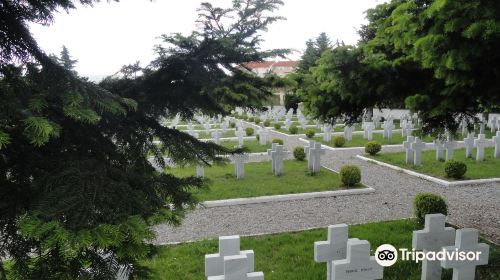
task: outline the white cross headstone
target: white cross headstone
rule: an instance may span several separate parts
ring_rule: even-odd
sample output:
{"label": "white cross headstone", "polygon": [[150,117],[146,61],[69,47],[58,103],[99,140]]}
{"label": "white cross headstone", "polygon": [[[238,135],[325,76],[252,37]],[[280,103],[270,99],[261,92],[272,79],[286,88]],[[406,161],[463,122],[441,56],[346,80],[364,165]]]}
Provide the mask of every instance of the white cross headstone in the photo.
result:
{"label": "white cross headstone", "polygon": [[373,138],[373,131],[375,128],[375,126],[373,122],[365,122],[364,125],[364,134],[365,138],[369,140],[370,142]]}
{"label": "white cross headstone", "polygon": [[213,131],[211,134],[215,144],[219,145],[220,143],[221,134],[222,134],[221,132],[217,130],[218,131]]}
{"label": "white cross headstone", "polygon": [[271,156],[273,164],[274,169],[274,173],[277,177],[283,174],[283,161],[286,155],[286,153],[284,150],[282,145],[275,145],[275,150],[271,152]]}
{"label": "white cross headstone", "polygon": [[479,124],[479,134],[484,134],[485,132],[485,124],[482,120]]}
{"label": "white cross headstone", "polygon": [[224,275],[224,257],[233,256],[243,256],[247,257],[247,261],[245,269],[246,272],[254,272],[254,252],[251,250],[244,251],[240,251],[240,236],[223,236],[219,238],[219,252],[215,254],[209,254],[205,255],[205,276],[209,277],[214,276]]}
{"label": "white cross headstone", "polygon": [[485,148],[489,143],[489,140],[486,139],[484,134],[479,134],[478,139],[475,140],[476,152],[476,161],[483,161],[485,157],[485,152],[484,154]]}
{"label": "white cross headstone", "polygon": [[365,240],[348,240],[347,247],[346,259],[342,260],[334,260],[332,263],[332,280],[366,280],[383,279],[383,267],[376,262],[375,257],[370,256],[370,243]]}
{"label": "white cross headstone", "polygon": [[321,169],[321,156],[325,154],[326,150],[322,148],[322,144],[320,143],[315,143],[314,148],[309,148],[308,152],[309,154],[309,158],[308,160],[313,162],[312,165],[312,173],[319,173]]}
{"label": "white cross headstone", "polygon": [[411,147],[411,146],[414,141],[415,140],[413,136],[407,136],[407,140],[403,142],[403,148],[405,149],[406,157],[405,155],[405,160],[406,164],[412,164],[413,162],[413,151]]}
{"label": "white cross headstone", "polygon": [[259,131],[259,144],[262,145],[266,145],[268,142],[269,135],[269,131],[267,129],[263,128]]}
{"label": "white cross headstone", "polygon": [[208,134],[210,132],[211,124],[207,122],[207,123],[204,124],[205,132]]}
{"label": "white cross headstone", "polygon": [[466,150],[466,157],[468,158],[472,157],[474,145],[475,139],[474,134],[473,132],[469,132],[467,137],[465,138],[464,139],[464,143]]}
{"label": "white cross headstone", "polygon": [[332,261],[346,259],[347,246],[348,238],[348,225],[344,224],[338,224],[336,225],[330,225],[328,228],[328,234],[327,241],[318,241],[314,243],[314,258],[315,262],[327,262],[327,280],[331,280]]}
{"label": "white cross headstone", "polygon": [[422,150],[427,146],[418,138],[420,137],[415,137],[415,139],[413,143],[411,144],[411,148],[414,152],[414,157],[413,155],[414,161],[414,165],[421,165],[421,158]]}
{"label": "white cross headstone", "polygon": [[[268,148],[267,153],[270,158],[272,156],[272,152],[276,151],[276,146],[279,144],[275,143],[272,143],[271,149],[269,149]],[[275,172],[275,163],[276,162],[272,161],[272,171],[274,175]]]}
{"label": "white cross headstone", "polygon": [[310,149],[314,149],[316,142],[314,141],[309,141],[309,145],[304,147],[304,151],[308,160],[308,172],[312,173],[313,171],[314,158],[310,158],[315,156],[315,154],[310,154],[309,151]]}
{"label": "white cross headstone", "polygon": [[454,150],[456,146],[456,142],[455,142],[451,140],[447,140],[444,144],[444,149],[446,150],[446,154],[445,159],[447,161],[453,159]]}
{"label": "white cross headstone", "polygon": [[446,259],[441,262],[441,266],[448,269],[453,267],[453,280],[474,280],[475,278],[476,266],[484,265],[488,264],[489,256],[489,245],[482,243],[478,244],[479,232],[475,229],[465,228],[467,229],[459,229],[456,231],[455,246],[443,247],[444,252],[459,254],[467,254],[471,252],[478,254],[478,259],[472,260],[452,260]]}
{"label": "white cross headstone", "polygon": [[391,121],[384,121],[383,128],[384,128],[383,137],[388,139],[392,138],[393,130],[395,127],[393,122]]}
{"label": "white cross headstone", "polygon": [[344,128],[344,137],[347,141],[351,141],[352,139],[352,134],[353,128],[351,126],[347,125],[345,125]]}
{"label": "white cross headstone", "polygon": [[492,139],[495,149],[494,150],[494,157],[496,158],[500,158],[500,131],[497,131],[496,134]]}
{"label": "white cross headstone", "polygon": [[236,154],[231,157],[231,159],[234,161],[236,178],[239,179],[245,178],[244,177],[244,163],[249,160],[249,155],[247,154]]}
{"label": "white cross headstone", "polygon": [[223,275],[215,276],[211,276],[206,279],[208,280],[264,280],[264,276],[263,272],[248,272],[244,269],[248,266],[248,257],[243,255],[237,255],[235,256],[230,256],[224,257],[224,270]]}
{"label": "white cross headstone", "polygon": [[381,117],[377,115],[372,118],[372,119],[374,123],[375,127],[375,129],[380,128],[380,125]]}
{"label": "white cross headstone", "polygon": [[285,123],[285,129],[289,130],[288,129],[290,128],[291,124],[291,119],[288,118],[286,119],[284,125]]}
{"label": "white cross headstone", "polygon": [[490,128],[492,133],[496,131],[497,119],[495,116],[493,116],[490,121]]}
{"label": "white cross headstone", "polygon": [[436,152],[436,160],[439,161],[443,159],[443,154],[444,146],[443,142],[439,139],[435,139],[434,141],[434,145]]}
{"label": "white cross headstone", "polygon": [[[423,230],[413,231],[412,247],[417,250],[423,250],[424,253],[429,251],[436,252],[440,251],[442,247],[453,245],[455,234],[455,229],[450,227],[445,227],[446,216],[442,214],[428,214],[425,218],[425,226]],[[442,269],[439,261],[435,260],[430,260],[424,259],[422,266],[421,280],[440,280]]]}
{"label": "white cross headstone", "polygon": [[196,168],[196,177],[201,178],[205,177],[204,176],[204,166],[202,165],[197,165]]}
{"label": "white cross headstone", "polygon": [[244,130],[241,128],[239,128],[235,133],[236,137],[238,137],[238,147],[242,147],[244,143],[244,138],[243,138],[245,134]]}
{"label": "white cross headstone", "polygon": [[323,136],[323,140],[327,142],[331,141],[332,137],[331,130],[332,130],[332,126],[329,124],[325,124],[323,129],[324,133]]}

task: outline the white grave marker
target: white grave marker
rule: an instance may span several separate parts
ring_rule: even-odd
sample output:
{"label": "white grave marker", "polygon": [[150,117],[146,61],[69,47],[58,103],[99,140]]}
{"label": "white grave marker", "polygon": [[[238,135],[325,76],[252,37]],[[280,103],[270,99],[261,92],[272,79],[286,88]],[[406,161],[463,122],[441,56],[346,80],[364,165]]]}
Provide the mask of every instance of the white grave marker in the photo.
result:
{"label": "white grave marker", "polygon": [[308,161],[311,162],[312,160],[312,173],[319,173],[321,169],[321,156],[325,154],[327,149],[323,149],[321,143],[315,143],[313,148],[309,148],[308,151],[309,157]]}
{"label": "white grave marker", "polygon": [[196,177],[201,178],[205,177],[204,176],[204,166],[202,165],[197,165],[196,168]]}
{"label": "white grave marker", "polygon": [[209,254],[205,255],[205,276],[209,277],[214,276],[224,275],[224,257],[235,256],[243,256],[247,257],[247,260],[245,268],[245,272],[254,272],[254,254],[253,250],[240,251],[240,236],[223,236],[219,238],[219,252],[215,254]]}
{"label": "white grave marker", "polygon": [[475,140],[476,152],[476,161],[483,161],[485,157],[484,151],[486,146],[489,144],[489,140],[486,139],[484,134],[479,134],[478,139]]}
{"label": "white grave marker", "polygon": [[445,159],[447,161],[453,159],[454,150],[456,146],[456,142],[452,141],[453,140],[449,140],[444,143],[444,149],[446,150],[446,154]]}
{"label": "white grave marker", "polygon": [[239,179],[245,178],[244,177],[244,163],[249,160],[249,155],[247,154],[236,154],[231,157],[231,159],[234,161],[236,178]]}
{"label": "white grave marker", "polygon": [[286,153],[284,150],[282,145],[276,145],[274,151],[271,151],[271,156],[273,164],[274,169],[274,173],[277,177],[283,174],[283,161],[286,155]]}
{"label": "white grave marker", "polygon": [[310,154],[309,151],[310,149],[314,149],[315,145],[316,142],[311,140],[310,142],[309,140],[309,145],[304,147],[304,151],[308,160],[308,172],[312,173],[313,171],[314,158],[312,158],[310,157],[312,156],[314,157],[314,154]]}
{"label": "white grave marker", "polygon": [[243,138],[245,134],[245,133],[242,128],[239,128],[235,133],[236,137],[238,137],[238,147],[242,147],[244,143],[244,138]]}
{"label": "white grave marker", "polygon": [[327,142],[331,141],[332,137],[331,130],[332,130],[332,126],[329,124],[325,124],[323,129],[324,133],[323,136],[323,140]]}
{"label": "white grave marker", "polygon": [[411,149],[413,150],[414,154],[413,158],[414,160],[414,165],[421,165],[421,158],[422,150],[427,146],[418,138],[420,137],[416,137],[414,141],[411,145]]}
{"label": "white grave marker", "polygon": [[468,158],[472,157],[474,145],[475,139],[474,134],[473,132],[469,132],[467,137],[465,138],[464,139],[464,143],[466,150],[466,157]]}
{"label": "white grave marker", "polygon": [[332,280],[366,280],[383,279],[383,267],[376,262],[375,257],[370,256],[370,243],[365,240],[348,240],[347,247],[346,259],[342,260],[334,260],[332,263]]}
{"label": "white grave marker", "polygon": [[411,146],[414,141],[415,140],[413,136],[407,136],[407,140],[403,142],[403,148],[405,149],[406,157],[405,155],[405,160],[406,164],[412,164],[413,162],[413,151],[411,147]]}
{"label": "white grave marker", "polygon": [[364,127],[364,132],[365,138],[369,140],[369,141],[373,140],[373,131],[375,128],[375,126],[373,122],[365,122]]}
{"label": "white grave marker", "polygon": [[[442,214],[428,214],[425,218],[425,226],[423,230],[413,231],[412,247],[417,250],[423,250],[425,252],[431,251],[436,252],[440,251],[442,247],[453,245],[455,234],[455,229],[450,227],[445,227],[446,216]],[[422,269],[421,280],[440,280],[442,269],[439,261],[424,260],[422,264]]]}
{"label": "white grave marker", "polygon": [[440,139],[435,139],[434,141],[434,145],[436,152],[436,161],[439,161],[443,159],[444,144],[443,143]]}
{"label": "white grave marker", "polygon": [[494,150],[494,157],[496,158],[500,158],[500,131],[497,131],[496,134],[492,139],[495,149]]}

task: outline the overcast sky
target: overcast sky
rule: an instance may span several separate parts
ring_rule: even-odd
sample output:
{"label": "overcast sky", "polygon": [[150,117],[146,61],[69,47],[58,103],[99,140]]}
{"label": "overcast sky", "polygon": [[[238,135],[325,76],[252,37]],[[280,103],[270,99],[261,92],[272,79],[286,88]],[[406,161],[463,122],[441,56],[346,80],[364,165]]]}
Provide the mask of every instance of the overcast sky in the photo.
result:
{"label": "overcast sky", "polygon": [[[118,71],[122,66],[140,60],[143,66],[150,62],[154,56],[152,49],[154,45],[160,43],[157,36],[177,32],[188,34],[196,28],[195,21],[197,17],[196,9],[203,0],[120,0],[120,2],[101,1],[92,7],[80,7],[67,13],[63,11],[56,15],[54,23],[47,27],[32,24],[31,30],[41,47],[48,53],[59,53],[63,44],[68,48],[73,58],[78,59],[76,70],[82,75],[94,78],[99,76],[110,75]],[[342,40],[347,44],[355,44],[359,38],[356,32],[360,25],[366,22],[364,11],[386,1],[380,0],[284,0],[285,4],[276,14],[286,17],[286,21],[278,22],[272,25],[263,37],[265,41],[262,45],[263,49],[278,48],[289,48],[303,50],[307,39],[316,37],[320,32],[326,32],[334,42],[337,39]],[[232,2],[229,0],[212,0],[211,3],[227,7]],[[294,55],[294,59],[300,55]]]}

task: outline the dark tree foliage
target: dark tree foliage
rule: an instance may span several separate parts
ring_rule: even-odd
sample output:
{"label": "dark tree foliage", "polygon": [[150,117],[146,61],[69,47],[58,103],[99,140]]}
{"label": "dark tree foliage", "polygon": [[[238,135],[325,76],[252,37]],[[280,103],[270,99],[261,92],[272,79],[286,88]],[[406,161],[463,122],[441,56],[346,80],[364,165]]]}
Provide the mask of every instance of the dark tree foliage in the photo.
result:
{"label": "dark tree foliage", "polygon": [[[161,166],[165,166],[164,155],[178,164],[218,162],[221,155],[241,151],[230,151],[214,144],[201,142],[187,134],[162,126],[161,119],[180,113],[188,119],[197,111],[210,114],[227,113],[236,105],[259,109],[270,94],[272,82],[247,74],[238,65],[282,54],[284,50],[262,52],[258,47],[261,33],[269,24],[281,18],[269,15],[283,3],[277,0],[233,1],[233,8],[223,9],[204,3],[199,11],[199,23],[204,27],[186,38],[180,35],[164,36],[165,45],[157,47],[158,57],[144,70],[136,64],[124,68],[123,73],[106,79],[97,85],[79,77],[71,69],[74,63],[68,51],[55,61],[39,49],[26,26],[30,22],[49,23],[56,8],[73,9],[73,1],[0,1],[0,45],[1,49],[0,80],[0,244],[0,257],[9,256],[13,264],[8,275],[14,279],[113,279],[117,264],[131,264],[136,277],[148,277],[137,261],[149,255],[152,249],[146,243],[154,238],[153,225],[165,222],[179,225],[186,210],[197,202],[189,191],[206,186],[204,181],[195,177],[181,178],[156,171],[148,157]],[[160,147],[152,143],[154,138],[161,142]],[[93,1],[80,1],[89,5]]]}
{"label": "dark tree foliage", "polygon": [[306,42],[306,49],[297,67],[297,73],[309,73],[310,68],[316,65],[316,62],[321,56],[325,51],[332,48],[332,44],[330,38],[323,32],[314,40],[311,39]]}
{"label": "dark tree foliage", "polygon": [[500,99],[498,92],[500,78],[497,60],[500,60],[500,56],[497,50],[500,46],[500,6],[497,1],[460,1],[437,0],[416,1],[394,0],[367,11],[369,23],[360,30],[361,39],[358,46],[347,49],[339,48],[330,53],[325,53],[321,61],[308,79],[311,82],[301,89],[304,93],[306,106],[318,117],[329,119],[345,116],[351,120],[363,114],[363,108],[404,105],[414,112],[418,112],[423,122],[424,133],[442,134],[445,130],[455,132],[463,118],[471,125],[478,120],[473,117],[477,114],[499,109]]}

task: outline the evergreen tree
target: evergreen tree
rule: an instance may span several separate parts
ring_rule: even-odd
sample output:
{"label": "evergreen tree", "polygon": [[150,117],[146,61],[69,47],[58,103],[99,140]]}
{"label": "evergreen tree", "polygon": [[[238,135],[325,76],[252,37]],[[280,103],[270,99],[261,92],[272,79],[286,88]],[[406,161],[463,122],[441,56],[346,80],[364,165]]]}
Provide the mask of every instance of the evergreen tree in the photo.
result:
{"label": "evergreen tree", "polygon": [[308,73],[310,68],[316,65],[316,61],[320,58],[324,51],[332,48],[332,43],[328,36],[323,32],[314,40],[311,39],[306,42],[306,49],[300,60],[297,70],[298,73]]}
{"label": "evergreen tree", "polygon": [[73,71],[75,66],[78,61],[78,60],[72,60],[68,50],[64,45],[60,54],[60,56],[59,61],[60,65],[64,67],[65,69]]}
{"label": "evergreen tree", "polygon": [[[72,9],[73,1],[47,1],[1,1],[0,15],[0,158],[0,257],[9,257],[13,264],[8,273],[12,279],[113,279],[117,264],[132,265],[135,277],[148,277],[137,261],[149,255],[152,248],[145,243],[154,238],[153,226],[159,223],[179,224],[186,210],[195,205],[196,199],[190,194],[193,189],[205,187],[205,181],[194,177],[178,178],[168,173],[156,171],[150,160],[163,167],[165,155],[178,164],[208,164],[222,161],[221,155],[238,152],[229,150],[214,144],[202,142],[180,131],[162,126],[160,120],[179,113],[187,119],[197,112],[210,114],[227,113],[236,105],[258,108],[270,94],[271,82],[243,72],[238,65],[282,54],[285,50],[259,51],[260,34],[269,24],[281,18],[270,15],[283,3],[277,0],[236,0],[230,9],[221,9],[205,2],[199,10],[199,22],[204,28],[189,36],[173,35],[164,37],[165,44],[157,48],[157,58],[146,68],[133,67],[134,73],[141,70],[143,75],[109,77],[98,85],[81,78],[71,71],[72,63],[62,66],[39,49],[27,27],[28,22],[50,22],[57,8]],[[154,144],[153,139],[161,141],[160,146]],[[72,61],[69,55],[61,60]],[[94,1],[81,0],[84,5]],[[22,61],[21,66],[13,61]]]}

